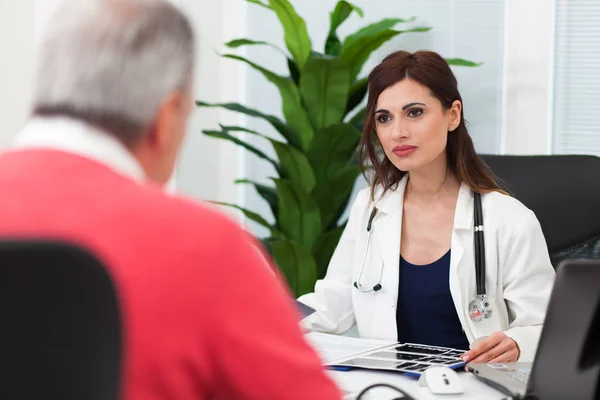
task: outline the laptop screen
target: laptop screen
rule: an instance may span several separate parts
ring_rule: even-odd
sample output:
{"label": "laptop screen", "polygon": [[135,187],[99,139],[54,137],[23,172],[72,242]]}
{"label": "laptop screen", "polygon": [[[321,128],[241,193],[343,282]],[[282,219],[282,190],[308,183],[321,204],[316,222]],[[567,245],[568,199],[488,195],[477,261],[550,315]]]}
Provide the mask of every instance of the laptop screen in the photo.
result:
{"label": "laptop screen", "polygon": [[586,357],[584,353],[600,301],[600,260],[567,260],[558,265],[556,279],[548,307],[547,313],[528,384],[528,392],[542,399],[593,399],[597,390],[600,368],[599,364],[589,366],[585,369],[580,368]]}

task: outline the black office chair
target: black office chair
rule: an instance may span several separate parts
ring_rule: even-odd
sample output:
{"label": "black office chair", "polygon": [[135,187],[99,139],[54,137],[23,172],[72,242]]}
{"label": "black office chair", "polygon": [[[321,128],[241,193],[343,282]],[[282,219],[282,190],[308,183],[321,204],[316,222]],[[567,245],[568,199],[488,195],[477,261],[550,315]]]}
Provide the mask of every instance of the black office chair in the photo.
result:
{"label": "black office chair", "polygon": [[563,260],[579,258],[600,259],[600,157],[581,155],[519,156],[497,155],[483,155],[482,157],[498,179],[501,186],[536,214],[547,242],[552,262],[555,267]]}
{"label": "black office chair", "polygon": [[76,246],[53,242],[0,240],[0,291],[1,323],[0,334],[2,350],[0,354],[1,371],[0,398],[9,399],[113,400],[118,398],[121,372],[121,325],[117,298],[113,284],[102,263],[85,250]]}

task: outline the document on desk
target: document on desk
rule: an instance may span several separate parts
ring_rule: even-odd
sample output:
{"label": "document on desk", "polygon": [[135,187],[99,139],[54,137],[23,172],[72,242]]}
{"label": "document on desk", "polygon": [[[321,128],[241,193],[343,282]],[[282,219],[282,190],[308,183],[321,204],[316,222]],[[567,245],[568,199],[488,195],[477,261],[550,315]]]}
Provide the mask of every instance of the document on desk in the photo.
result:
{"label": "document on desk", "polygon": [[392,341],[377,340],[375,339],[367,339],[328,334],[317,332],[310,332],[305,334],[305,338],[312,346],[320,356],[324,365],[335,365],[338,361],[346,359],[362,353],[372,351],[376,349],[396,343]]}
{"label": "document on desk", "polygon": [[311,332],[305,335],[306,339],[310,342],[319,355],[324,365],[341,369],[351,369],[355,368],[381,370],[409,373],[415,375],[419,375],[428,368],[434,366],[442,366],[456,369],[466,365],[460,357],[465,350],[419,344],[356,338]]}

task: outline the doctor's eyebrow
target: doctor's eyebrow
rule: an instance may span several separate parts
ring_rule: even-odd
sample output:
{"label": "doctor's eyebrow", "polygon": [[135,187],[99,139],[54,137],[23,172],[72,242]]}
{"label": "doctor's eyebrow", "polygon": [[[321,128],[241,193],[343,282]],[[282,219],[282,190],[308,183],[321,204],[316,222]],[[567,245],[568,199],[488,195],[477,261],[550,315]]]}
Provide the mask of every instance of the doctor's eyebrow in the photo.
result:
{"label": "doctor's eyebrow", "polygon": [[[403,106],[402,109],[403,111],[407,109],[416,105],[426,106],[426,104],[419,102],[412,102]],[[375,114],[381,113],[385,113],[390,114],[390,111],[386,109],[377,109],[379,110],[375,111]]]}
{"label": "doctor's eyebrow", "polygon": [[402,110],[405,110],[416,105],[419,105],[426,106],[426,104],[418,102],[412,102],[407,104],[402,107]]}

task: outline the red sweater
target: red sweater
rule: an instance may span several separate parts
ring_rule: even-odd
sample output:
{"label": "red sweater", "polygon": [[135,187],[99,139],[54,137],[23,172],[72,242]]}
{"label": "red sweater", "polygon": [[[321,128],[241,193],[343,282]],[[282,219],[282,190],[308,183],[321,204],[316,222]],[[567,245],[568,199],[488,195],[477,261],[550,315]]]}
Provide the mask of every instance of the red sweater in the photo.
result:
{"label": "red sweater", "polygon": [[124,400],[275,399],[340,399],[338,389],[326,376],[315,353],[304,341],[297,322],[298,316],[289,294],[250,242],[250,238],[233,223],[216,212],[180,198],[172,197],[153,186],[136,182],[95,161],[58,150],[25,150],[6,153],[0,157],[0,236],[44,236],[72,240],[90,249],[105,262],[117,284],[124,315],[125,340],[124,369]]}

